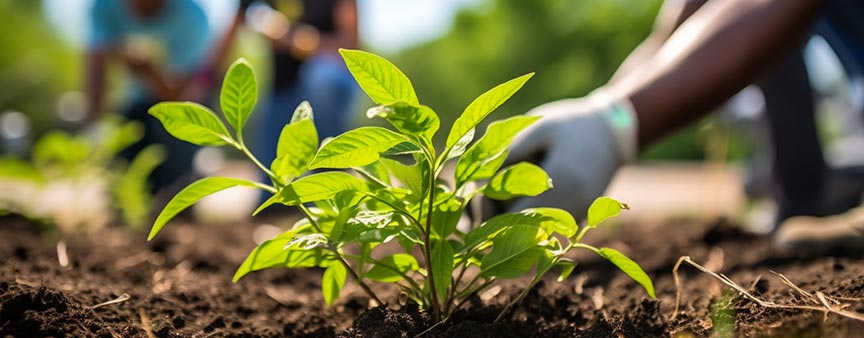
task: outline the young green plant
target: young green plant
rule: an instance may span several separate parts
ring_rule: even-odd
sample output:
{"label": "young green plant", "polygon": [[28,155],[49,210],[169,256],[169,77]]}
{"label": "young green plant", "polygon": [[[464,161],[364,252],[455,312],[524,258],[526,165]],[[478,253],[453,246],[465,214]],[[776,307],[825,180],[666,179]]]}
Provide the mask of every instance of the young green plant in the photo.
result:
{"label": "young green plant", "polygon": [[[609,260],[654,296],[651,280],[637,264],[614,249],[593,247],[580,241],[586,232],[627,208],[624,204],[607,197],[597,199],[588,212],[587,224],[581,227],[567,211],[553,208],[536,208],[498,215],[465,232],[456,227],[469,201],[482,195],[497,200],[538,195],[553,186],[543,169],[531,163],[517,163],[503,168],[510,144],[515,135],[540,117],[518,116],[491,123],[483,136],[475,140],[476,128],[491,113],[511,97],[534,75],[528,74],[506,82],[486,92],[471,102],[449,129],[443,149],[436,149],[433,138],[441,127],[438,115],[428,106],[421,104],[409,79],[395,66],[381,57],[363,51],[341,50],[345,63],[365,93],[378,105],[368,110],[367,117],[385,119],[394,128],[364,127],[351,130],[319,145],[312,109],[305,101],[297,108],[280,135],[276,158],[268,167],[258,161],[243,142],[242,128],[252,111],[257,97],[254,73],[244,59],[234,63],[227,73],[220,98],[223,113],[233,133],[214,112],[198,104],[171,102],[158,104],[150,110],[176,138],[201,145],[235,147],[270,177],[270,185],[220,176],[205,178],[182,190],[163,210],[150,232],[151,240],[174,216],[206,195],[234,186],[259,188],[274,194],[256,212],[276,203],[298,207],[306,216],[287,231],[256,247],[235,273],[235,282],[252,271],[270,268],[324,268],[321,287],[325,303],[333,304],[349,276],[373,299],[381,303],[368,282],[396,283],[406,296],[428,309],[436,323],[454,313],[466,300],[499,280],[533,274],[529,286],[503,310],[502,317],[549,271],[560,269],[559,280],[566,278],[577,264],[564,256],[572,248],[588,249]],[[453,185],[441,178],[446,162],[455,161]],[[384,253],[376,248],[390,242],[397,243],[405,252]]]}
{"label": "young green plant", "polygon": [[[140,140],[144,134],[144,125],[136,121],[126,121],[118,116],[108,115],[91,125],[87,132],[72,134],[62,131],[50,131],[39,138],[30,152],[29,161],[9,156],[0,156],[0,185],[5,186],[0,193],[0,212],[5,210],[15,212],[32,219],[46,219],[62,233],[96,232],[110,221],[115,214],[121,217],[123,224],[136,228],[142,227],[149,221],[152,199],[147,182],[148,175],[164,160],[165,152],[161,145],[151,145],[146,147],[127,163],[120,158],[120,153]],[[33,198],[34,194],[63,199],[65,203],[45,203],[42,198]],[[68,194],[89,197],[69,200]]]}

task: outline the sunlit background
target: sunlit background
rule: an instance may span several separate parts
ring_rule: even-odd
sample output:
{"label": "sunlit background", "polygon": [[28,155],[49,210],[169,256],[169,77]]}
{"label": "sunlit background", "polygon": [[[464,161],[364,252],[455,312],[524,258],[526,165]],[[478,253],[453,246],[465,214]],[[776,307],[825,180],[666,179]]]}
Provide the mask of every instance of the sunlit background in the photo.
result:
{"label": "sunlit background", "polygon": [[[535,106],[556,99],[582,96],[606,82],[619,64],[648,34],[661,1],[603,0],[559,0],[537,1],[511,0],[358,0],[362,48],[381,54],[394,62],[411,78],[422,101],[442,115],[442,125],[448,125],[475,96],[499,83],[530,71],[538,75],[499,111],[497,117],[523,113]],[[74,132],[83,128],[84,106],[83,47],[87,32],[87,11],[93,0],[50,0],[36,1],[0,0],[0,85],[0,155],[26,157],[34,141],[49,130],[58,129]],[[745,161],[753,151],[748,137],[728,132],[731,128],[710,118],[682,131],[653,147],[643,156],[643,160],[663,159],[720,162]],[[816,39],[809,43],[807,58],[815,88],[821,93],[820,113],[844,110],[840,106],[863,101],[851,94],[835,57],[823,41]],[[269,78],[268,43],[254,32],[243,30],[235,44],[232,58],[242,56],[252,61],[266,88]],[[217,32],[226,29],[236,10],[236,1],[198,0]],[[737,118],[757,118],[761,108],[760,92],[751,90],[741,95],[725,110],[737,113]],[[122,90],[122,67],[111,67],[109,77],[108,110],[117,112]],[[820,128],[826,138],[845,133],[843,119],[825,119]],[[225,161],[208,149],[198,163],[211,167]],[[362,113],[369,105],[369,101],[358,104],[355,124],[371,124]]]}

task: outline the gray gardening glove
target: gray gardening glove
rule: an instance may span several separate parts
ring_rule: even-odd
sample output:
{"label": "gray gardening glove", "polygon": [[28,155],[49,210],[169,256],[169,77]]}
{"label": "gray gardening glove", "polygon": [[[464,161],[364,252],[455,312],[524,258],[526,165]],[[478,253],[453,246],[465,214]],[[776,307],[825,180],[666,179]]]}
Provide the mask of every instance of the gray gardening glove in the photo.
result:
{"label": "gray gardening glove", "polygon": [[578,219],[584,217],[590,204],[605,191],[614,174],[621,165],[635,157],[637,148],[637,121],[635,111],[629,101],[607,99],[598,93],[582,99],[566,99],[544,104],[530,111],[528,115],[539,115],[544,116],[516,138],[508,158],[509,163],[528,161],[536,163],[546,170],[552,180],[553,188],[538,196],[516,200],[508,209],[513,212],[533,207],[556,207],[570,211]]}

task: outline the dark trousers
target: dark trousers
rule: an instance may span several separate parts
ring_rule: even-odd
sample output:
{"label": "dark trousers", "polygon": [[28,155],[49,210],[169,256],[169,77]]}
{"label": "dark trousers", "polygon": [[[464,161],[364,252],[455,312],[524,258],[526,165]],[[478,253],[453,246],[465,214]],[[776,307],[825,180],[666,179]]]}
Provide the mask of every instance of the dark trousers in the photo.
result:
{"label": "dark trousers", "polygon": [[858,205],[861,197],[861,187],[850,184],[859,180],[845,177],[843,172],[830,170],[825,161],[816,126],[814,93],[811,87],[802,54],[798,52],[784,62],[769,76],[758,83],[764,94],[772,160],[773,186],[773,192],[779,208],[778,221],[797,215],[823,216],[843,212]]}

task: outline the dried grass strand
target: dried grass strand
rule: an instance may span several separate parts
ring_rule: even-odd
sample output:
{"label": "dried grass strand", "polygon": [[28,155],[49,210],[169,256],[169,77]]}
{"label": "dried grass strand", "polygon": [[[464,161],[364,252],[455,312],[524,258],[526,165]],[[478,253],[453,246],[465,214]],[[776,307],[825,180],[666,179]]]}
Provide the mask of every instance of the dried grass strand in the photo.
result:
{"label": "dried grass strand", "polygon": [[855,312],[843,310],[841,309],[846,306],[840,306],[841,310],[831,305],[825,295],[818,291],[815,296],[798,287],[787,278],[779,274],[775,273],[780,276],[784,284],[804,295],[812,295],[807,298],[822,306],[797,305],[793,304],[780,304],[760,299],[752,294],[723,274],[718,274],[703,267],[695,262],[688,256],[681,256],[673,268],[673,277],[676,288],[676,297],[674,309],[670,320],[676,319],[680,307],[681,291],[681,283],[678,271],[682,263],[686,263],[706,274],[717,279],[727,286],[738,292],[741,296],[754,302],[760,306],[768,308],[793,309],[823,312],[826,318],[829,313],[833,313],[848,318],[860,321],[864,321],[864,316]]}

